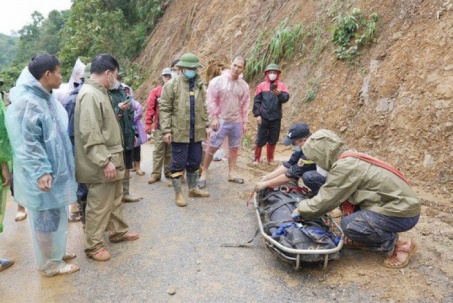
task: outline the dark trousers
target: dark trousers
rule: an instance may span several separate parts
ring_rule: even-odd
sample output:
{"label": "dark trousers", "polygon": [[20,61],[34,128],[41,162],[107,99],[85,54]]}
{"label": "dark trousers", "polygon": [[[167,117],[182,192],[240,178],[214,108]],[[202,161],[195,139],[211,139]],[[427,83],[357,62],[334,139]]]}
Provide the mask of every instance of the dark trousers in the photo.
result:
{"label": "dark trousers", "polygon": [[397,233],[409,230],[415,226],[419,219],[419,215],[412,217],[406,218],[386,216],[369,210],[360,210],[342,218],[341,226],[345,235],[350,239],[364,244],[370,247],[374,251],[379,251],[388,252],[392,251],[398,238],[398,234]]}
{"label": "dark trousers", "polygon": [[137,145],[139,146],[134,147],[133,152],[133,161],[136,162],[140,162],[141,160],[141,145]]}
{"label": "dark trousers", "polygon": [[303,172],[302,179],[303,183],[311,190],[314,195],[317,195],[319,190],[324,184],[325,183],[327,178],[318,173],[316,170],[311,170],[304,173]]}
{"label": "dark trousers", "polygon": [[170,170],[172,174],[179,172],[182,172],[185,168],[189,174],[198,170],[200,166],[202,155],[202,145],[201,141],[197,142],[193,142],[191,139],[190,143],[182,143],[172,142],[172,157],[170,166]]}
{"label": "dark trousers", "polygon": [[274,145],[278,142],[279,138],[280,131],[281,125],[281,119],[273,120],[268,120],[264,118],[262,118],[262,123],[258,127],[258,131],[256,141],[256,145],[260,147],[262,147],[267,143],[270,145]]}

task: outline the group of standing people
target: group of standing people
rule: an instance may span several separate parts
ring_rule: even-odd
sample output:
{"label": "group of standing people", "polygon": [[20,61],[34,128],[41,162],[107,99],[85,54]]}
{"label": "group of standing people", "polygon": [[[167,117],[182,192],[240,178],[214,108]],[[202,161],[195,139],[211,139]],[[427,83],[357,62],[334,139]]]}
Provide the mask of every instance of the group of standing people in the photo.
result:
{"label": "group of standing people", "polygon": [[[139,176],[144,174],[140,167],[140,145],[147,140],[141,122],[142,110],[139,103],[133,99],[132,89],[119,81],[119,65],[115,58],[107,54],[97,55],[86,68],[83,84],[78,89],[72,107],[66,109],[57,101],[52,93],[61,83],[60,63],[56,57],[47,54],[36,56],[22,72],[10,94],[11,105],[4,116],[5,109],[0,107],[0,157],[2,184],[0,224],[3,218],[7,187],[11,182],[11,158],[14,164],[15,200],[29,210],[34,250],[39,271],[45,276],[71,273],[79,270],[79,266],[67,262],[76,256],[66,251],[68,215],[67,206],[82,199],[76,194],[82,191],[86,202],[82,205],[85,236],[85,254],[96,261],[107,261],[111,257],[104,242],[104,231],[108,232],[110,243],[133,241],[139,238],[138,233],[131,231],[123,216],[123,202],[135,202],[141,199],[130,194],[130,171],[135,170]],[[341,221],[349,244],[390,253],[385,265],[397,268],[406,266],[415,248],[415,241],[398,237],[398,233],[412,228],[418,221],[420,213],[420,201],[410,188],[403,175],[390,166],[355,153],[346,153],[348,149],[340,138],[328,130],[320,130],[312,135],[307,124],[299,123],[291,127],[283,143],[293,146],[294,152],[290,159],[256,183],[255,190],[261,190],[300,179],[311,191],[308,199],[301,201],[293,216],[294,220],[309,219],[323,214],[347,202],[356,207]],[[146,131],[154,136],[154,163],[149,185],[161,180],[163,167],[165,177],[172,180],[176,206],[183,207],[188,204],[182,190],[182,184],[187,182],[189,197],[207,197],[208,173],[213,156],[227,137],[229,150],[228,181],[243,185],[244,180],[237,171],[237,160],[243,136],[247,130],[250,102],[249,86],[243,78],[246,60],[242,55],[234,57],[229,68],[206,85],[199,74],[200,62],[196,54],[186,53],[162,71],[162,83],[152,90],[147,104]],[[280,81],[281,69],[275,64],[270,64],[264,72],[265,80],[256,88],[252,110],[258,126],[254,156],[254,162],[259,164],[263,147],[266,146],[267,162],[272,163],[280,132],[283,105],[290,97],[286,85]],[[0,259],[0,271],[12,265],[12,260]],[[207,147],[203,153],[203,140]]]}
{"label": "group of standing people", "polygon": [[[148,101],[146,122],[148,130],[154,132],[154,158],[152,175],[148,183],[152,184],[160,180],[163,166],[165,178],[171,178],[175,192],[175,204],[182,207],[188,205],[181,188],[186,176],[190,197],[208,197],[209,193],[203,189],[207,186],[208,171],[214,155],[228,137],[228,182],[243,184],[244,180],[237,171],[237,160],[243,137],[247,130],[250,102],[249,86],[243,78],[247,60],[241,56],[234,57],[229,68],[225,70],[218,76],[209,81],[207,88],[198,72],[201,65],[196,55],[187,52],[178,60],[173,62],[172,66],[177,74],[171,75],[172,70],[166,67],[162,73],[163,88],[159,85],[151,91]],[[267,162],[272,163],[276,144],[279,136],[282,116],[282,104],[289,100],[289,94],[286,85],[279,80],[280,70],[276,64],[270,64],[265,71],[266,80],[257,87],[253,113],[258,122],[258,132],[255,162],[259,162],[262,147],[268,143]],[[207,146],[203,153],[203,140]]]}
{"label": "group of standing people", "polygon": [[[110,243],[138,240],[138,233],[130,231],[124,219],[122,202],[127,196],[123,195],[123,187],[126,168],[124,136],[120,127],[121,117],[129,108],[131,100],[121,94],[122,101],[115,104],[112,96],[115,90],[119,90],[118,79],[119,65],[115,58],[107,54],[98,55],[92,61],[76,99],[71,120],[62,104],[57,101],[52,91],[61,85],[61,64],[55,56],[45,54],[34,57],[22,72],[10,94],[11,104],[6,113],[6,119],[0,124],[7,127],[8,136],[2,133],[1,143],[6,146],[11,145],[13,153],[9,153],[7,148],[1,150],[8,153],[0,160],[7,163],[13,154],[15,189],[14,199],[28,210],[31,224],[32,237],[38,268],[42,275],[47,276],[72,273],[79,270],[79,266],[67,262],[76,256],[66,251],[68,215],[67,206],[77,201],[77,182],[85,185],[87,189],[85,218],[84,222],[86,255],[98,261],[106,261],[111,257],[104,245],[104,232],[108,231]],[[9,182],[7,166],[2,165],[2,175],[6,186]],[[73,148],[69,134],[73,135]],[[120,107],[121,111],[115,111],[115,106]],[[137,140],[133,132],[132,142]]]}

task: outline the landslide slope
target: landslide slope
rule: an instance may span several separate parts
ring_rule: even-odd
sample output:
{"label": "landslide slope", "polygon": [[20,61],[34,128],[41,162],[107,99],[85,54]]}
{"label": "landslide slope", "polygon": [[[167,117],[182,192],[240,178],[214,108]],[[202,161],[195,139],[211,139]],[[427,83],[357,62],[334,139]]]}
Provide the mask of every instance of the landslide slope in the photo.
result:
{"label": "landslide slope", "polygon": [[[195,1],[171,0],[163,17],[150,37],[146,49],[136,62],[151,75],[143,86],[137,90],[138,100],[146,100],[152,81],[172,60],[189,51],[199,55],[205,65],[212,60],[227,61],[236,54],[249,56],[256,43],[266,43],[266,37],[270,37],[284,20],[289,25],[301,24],[306,33],[304,51],[279,63],[283,70],[282,79],[289,87],[291,99],[284,107],[283,130],[296,121],[308,122],[312,129],[328,128],[340,134],[350,146],[385,160],[401,169],[414,184],[430,189],[450,200],[453,180],[452,158],[453,154],[453,54],[451,50],[453,34],[453,5],[450,1],[396,0],[369,1],[293,0],[203,0]],[[334,17],[341,13],[346,14],[358,7],[366,16],[376,12],[380,17],[377,25],[376,42],[362,51],[361,55],[350,64],[337,60],[334,51],[336,47],[331,41]],[[261,78],[250,79],[251,94]],[[304,101],[309,93],[316,96],[311,102]]]}

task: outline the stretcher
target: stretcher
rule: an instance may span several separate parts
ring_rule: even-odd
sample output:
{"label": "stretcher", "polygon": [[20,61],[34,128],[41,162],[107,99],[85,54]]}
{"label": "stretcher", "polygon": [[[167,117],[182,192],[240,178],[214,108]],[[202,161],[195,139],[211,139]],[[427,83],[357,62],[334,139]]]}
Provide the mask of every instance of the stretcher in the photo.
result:
{"label": "stretcher", "polygon": [[294,249],[283,245],[270,236],[270,234],[266,233],[264,226],[267,222],[264,213],[263,208],[260,202],[260,196],[255,192],[253,199],[257,218],[259,226],[259,231],[264,240],[266,247],[278,256],[282,260],[293,265],[295,270],[299,270],[303,262],[302,259],[302,255],[316,254],[320,255],[324,255],[323,262],[323,269],[327,268],[329,257],[330,256],[339,252],[343,246],[344,238],[344,234],[339,224],[328,214],[322,217],[322,219],[326,224],[334,235],[338,237],[339,241],[336,247],[331,249]]}

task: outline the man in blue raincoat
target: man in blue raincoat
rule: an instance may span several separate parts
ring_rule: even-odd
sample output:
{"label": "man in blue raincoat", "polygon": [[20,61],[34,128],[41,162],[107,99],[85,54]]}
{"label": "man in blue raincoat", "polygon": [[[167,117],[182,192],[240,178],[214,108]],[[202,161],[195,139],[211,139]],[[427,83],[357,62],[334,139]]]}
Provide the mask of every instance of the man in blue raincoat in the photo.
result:
{"label": "man in blue raincoat", "polygon": [[33,243],[39,271],[43,275],[48,277],[60,274],[68,274],[79,270],[79,266],[64,262],[75,257],[75,255],[66,253],[67,227],[68,221],[67,206],[76,201],[76,194],[75,168],[71,145],[67,132],[68,118],[65,109],[55,98],[52,91],[60,86],[62,80],[59,60],[54,56],[47,54],[35,56],[22,72],[15,87],[11,90],[10,95],[11,104],[6,114],[6,125],[13,152],[15,194],[14,198],[21,205],[26,207],[29,211]]}

